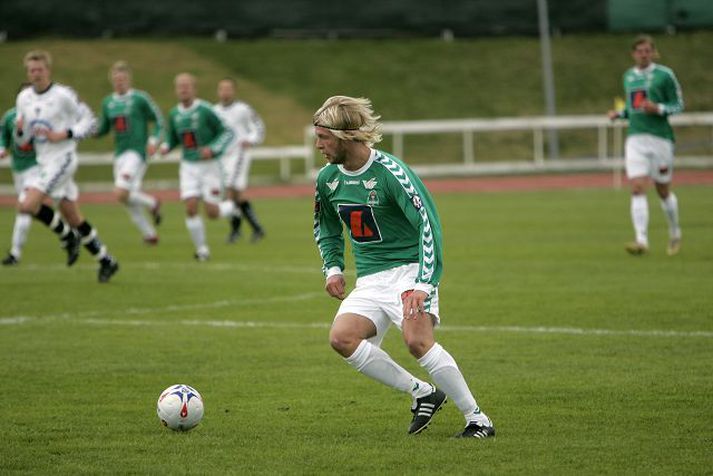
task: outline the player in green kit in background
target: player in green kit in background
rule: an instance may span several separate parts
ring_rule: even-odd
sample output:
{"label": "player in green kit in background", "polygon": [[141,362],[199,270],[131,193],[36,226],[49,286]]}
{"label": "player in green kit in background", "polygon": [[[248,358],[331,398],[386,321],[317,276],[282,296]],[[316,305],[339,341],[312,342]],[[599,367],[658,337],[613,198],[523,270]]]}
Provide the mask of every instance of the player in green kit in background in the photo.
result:
{"label": "player in green kit in background", "polygon": [[[19,147],[12,138],[15,132],[16,108],[11,108],[2,117],[0,121],[0,159],[10,156],[13,181],[18,198],[18,203],[24,199],[25,189],[40,174],[33,143],[31,142]],[[11,249],[2,261],[3,266],[13,266],[19,264],[22,254],[22,250],[31,226],[32,215],[17,212],[13,228]],[[23,83],[18,92],[30,86],[30,83]],[[51,205],[51,200],[47,199],[47,204]]]}
{"label": "player in green kit in background", "polygon": [[[153,156],[156,152],[163,133],[163,116],[148,93],[131,88],[131,70],[127,62],[119,61],[110,68],[109,77],[115,92],[103,99],[97,136],[102,136],[113,130],[115,137],[115,156],[114,167],[115,195],[118,201],[126,206],[133,221],[141,233],[145,243],[152,245],[158,243],[158,235],[143,213],[145,208],[151,213],[155,226],[161,222],[160,201],[154,197],[141,191],[142,180],[147,168],[147,157]],[[149,136],[149,122],[155,123],[153,131]]]}
{"label": "player in green kit in background", "polygon": [[[449,396],[465,417],[465,428],[458,436],[482,438],[495,436],[493,423],[480,409],[454,359],[434,338],[434,328],[439,322],[438,287],[442,271],[441,226],[433,200],[420,179],[398,158],[370,147],[381,140],[378,120],[368,99],[334,95],[313,116],[317,148],[329,163],[319,171],[316,183],[314,219],[314,234],[323,262],[327,294],[342,301],[330,331],[330,345],[356,370],[386,385],[411,395],[413,417],[407,433],[416,434],[424,430]],[[400,328],[409,351],[429,374],[439,388],[417,378],[396,363],[380,346],[391,323]],[[357,274],[356,288],[347,296],[345,290],[343,225],[351,239]]]}
{"label": "player in green kit in background", "polygon": [[632,46],[632,57],[636,65],[624,73],[623,84],[626,96],[624,111],[608,111],[609,119],[627,118],[629,122],[625,151],[626,174],[631,183],[631,216],[636,236],[635,241],[627,244],[626,249],[630,254],[639,255],[647,253],[649,248],[648,233],[649,212],[646,191],[650,178],[653,181],[669,226],[669,240],[666,253],[673,256],[680,251],[681,242],[677,196],[670,190],[673,171],[674,133],[668,121],[668,115],[679,113],[684,109],[681,89],[675,75],[671,69],[653,62],[658,56],[653,39],[645,34],[636,38]]}
{"label": "player in green kit in background", "polygon": [[219,217],[229,218],[238,213],[235,204],[232,200],[222,200],[222,181],[220,164],[218,159],[233,139],[233,132],[225,126],[213,110],[211,104],[196,97],[196,78],[187,72],[177,75],[174,82],[179,104],[169,112],[167,141],[161,145],[160,152],[165,154],[178,145],[183,146],[180,167],[180,195],[186,206],[186,225],[196,250],[194,256],[197,261],[207,261],[210,256],[204,225],[198,211],[198,204],[202,199],[208,218],[215,219]]}

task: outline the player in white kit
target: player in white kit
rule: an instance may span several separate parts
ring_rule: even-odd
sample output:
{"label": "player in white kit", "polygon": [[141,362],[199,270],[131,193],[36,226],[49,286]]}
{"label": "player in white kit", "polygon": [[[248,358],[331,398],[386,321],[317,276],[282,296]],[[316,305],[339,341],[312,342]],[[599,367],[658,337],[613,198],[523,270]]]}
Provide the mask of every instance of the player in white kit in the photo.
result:
{"label": "player in white kit", "polygon": [[[59,237],[68,255],[68,262],[70,266],[77,260],[81,243],[99,262],[98,282],[106,282],[118,271],[119,265],[98,238],[97,231],[84,219],[77,204],[78,190],[73,178],[78,165],[76,150],[78,141],[91,135],[95,121],[91,110],[82,102],[71,88],[51,81],[51,56],[46,51],[36,50],[25,54],[24,64],[31,87],[25,89],[18,95],[16,103],[17,116],[14,141],[20,146],[33,141],[40,173],[36,181],[29,184],[26,194],[19,207],[19,211],[33,216],[54,231]],[[61,215],[43,202],[47,196],[57,200]]]}
{"label": "player in white kit", "polygon": [[218,82],[217,94],[219,102],[214,105],[214,110],[226,126],[232,130],[235,136],[228,148],[221,158],[221,163],[223,170],[224,185],[229,197],[235,204],[240,213],[231,218],[231,230],[227,241],[232,244],[240,237],[240,226],[243,216],[247,219],[253,230],[252,241],[256,242],[264,237],[265,232],[258,220],[252,205],[244,196],[244,192],[247,187],[250,165],[250,148],[261,143],[264,139],[265,131],[264,122],[251,106],[246,103],[235,99],[235,81],[231,78],[226,78]]}

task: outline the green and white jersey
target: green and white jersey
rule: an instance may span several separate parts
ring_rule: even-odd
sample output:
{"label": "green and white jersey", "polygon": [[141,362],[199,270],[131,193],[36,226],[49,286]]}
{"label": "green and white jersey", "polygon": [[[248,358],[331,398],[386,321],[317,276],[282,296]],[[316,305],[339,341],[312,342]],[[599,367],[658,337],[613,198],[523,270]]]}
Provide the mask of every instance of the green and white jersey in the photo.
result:
{"label": "green and white jersey", "polygon": [[347,229],[351,240],[358,278],[364,276],[411,263],[420,263],[416,287],[428,291],[438,285],[442,272],[441,226],[435,205],[430,194],[422,182],[409,167],[396,157],[378,150],[372,150],[369,160],[360,170],[352,172],[345,169],[340,165],[329,164],[320,170],[316,183],[314,218],[314,236],[322,258],[325,277],[332,268],[344,269],[344,249],[343,224]]}
{"label": "green and white jersey", "polygon": [[[683,111],[684,106],[681,88],[675,75],[670,68],[653,63],[644,69],[631,68],[624,73],[623,84],[626,96],[626,108],[622,116],[629,119],[628,135],[643,134],[648,134],[674,141],[674,133],[668,121],[668,115],[679,113]],[[641,105],[646,99],[659,104],[659,115],[644,112]]]}
{"label": "green and white jersey", "polygon": [[13,139],[16,119],[16,111],[13,107],[4,114],[0,122],[0,150],[7,149],[10,153],[12,157],[11,162],[11,169],[16,172],[21,172],[37,165],[35,150],[32,141],[22,145],[17,144]]}
{"label": "green and white jersey", "polygon": [[167,146],[169,150],[180,144],[182,148],[182,160],[196,162],[201,160],[199,150],[204,147],[210,147],[214,158],[219,157],[231,142],[233,138],[233,132],[226,127],[214,111],[211,104],[201,99],[195,99],[191,106],[186,108],[180,103],[172,109],[169,114],[167,141]]}
{"label": "green and white jersey", "polygon": [[[115,157],[128,150],[136,151],[145,161],[146,146],[149,141],[157,145],[161,140],[164,127],[164,122],[162,114],[148,93],[138,90],[131,89],[122,95],[114,93],[104,98],[97,136],[105,135],[113,129],[115,134]],[[153,132],[149,135],[149,122],[154,122]]]}

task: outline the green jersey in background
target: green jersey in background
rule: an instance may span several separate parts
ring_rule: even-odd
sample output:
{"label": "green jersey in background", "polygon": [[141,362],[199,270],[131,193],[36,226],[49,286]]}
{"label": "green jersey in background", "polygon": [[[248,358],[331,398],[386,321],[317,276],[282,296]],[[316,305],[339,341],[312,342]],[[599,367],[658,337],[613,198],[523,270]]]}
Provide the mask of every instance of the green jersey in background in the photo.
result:
{"label": "green jersey in background", "polygon": [[230,129],[225,127],[221,120],[214,111],[211,104],[201,99],[195,99],[191,106],[187,108],[180,103],[169,112],[167,143],[169,150],[180,144],[182,148],[182,160],[196,162],[201,160],[199,149],[210,146],[214,158],[219,157],[230,143],[233,137],[233,133]]}
{"label": "green jersey in background", "polygon": [[32,141],[22,146],[20,146],[14,142],[13,138],[15,126],[16,114],[15,107],[5,113],[0,122],[0,149],[5,149],[9,150],[12,157],[11,162],[11,169],[16,172],[21,172],[33,166],[37,165],[36,156]]}
{"label": "green jersey in background", "polygon": [[[131,89],[122,95],[114,93],[104,98],[97,136],[103,136],[113,129],[115,136],[115,157],[128,150],[137,152],[146,161],[146,146],[150,139],[157,145],[161,140],[164,127],[164,122],[162,114],[148,93],[139,90]],[[149,135],[149,122],[154,122],[153,132]]]}
{"label": "green jersey in background", "polygon": [[[626,96],[626,108],[622,116],[629,119],[628,135],[643,134],[648,134],[674,141],[674,133],[668,121],[668,115],[682,112],[684,106],[681,88],[672,69],[653,63],[643,70],[633,67],[626,71],[623,77],[623,84]],[[646,99],[661,105],[661,114],[648,114],[641,109],[641,103]]]}

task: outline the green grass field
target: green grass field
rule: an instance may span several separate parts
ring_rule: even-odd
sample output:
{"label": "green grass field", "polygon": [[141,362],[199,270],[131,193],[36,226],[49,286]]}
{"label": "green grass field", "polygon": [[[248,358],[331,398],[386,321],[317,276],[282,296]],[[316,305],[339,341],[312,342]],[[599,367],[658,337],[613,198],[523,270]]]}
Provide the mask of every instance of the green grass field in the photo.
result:
{"label": "green grass field", "polygon": [[[713,415],[711,411],[713,346],[713,219],[710,187],[678,187],[685,237],[683,253],[673,258],[665,256],[666,227],[657,203],[651,196],[651,254],[638,259],[626,256],[622,245],[631,235],[626,192],[605,190],[436,195],[444,226],[445,272],[441,287],[442,326],[437,339],[454,355],[485,411],[493,418],[499,435],[491,441],[461,441],[450,438],[462,427],[462,416],[449,403],[423,435],[407,437],[410,399],[357,374],[328,347],[327,331],[338,303],[323,294],[319,259],[312,240],[310,199],[267,199],[255,203],[270,233],[264,243],[225,245],[226,223],[211,223],[208,229],[214,257],[210,263],[195,264],[179,204],[168,204],[159,247],[144,248],[123,210],[113,205],[83,207],[123,266],[109,285],[96,284],[95,264],[85,255],[73,269],[66,269],[54,237],[35,222],[21,267],[0,270],[0,378],[4,387],[0,404],[0,472],[41,474],[114,473],[152,474],[337,473],[442,474],[505,473],[536,474],[703,474],[713,468]],[[207,413],[199,428],[181,435],[161,427],[154,411],[159,391],[174,383],[189,383],[203,394]],[[384,348],[418,376],[425,377],[392,329]],[[9,241],[13,210],[0,208],[0,240]]]}

